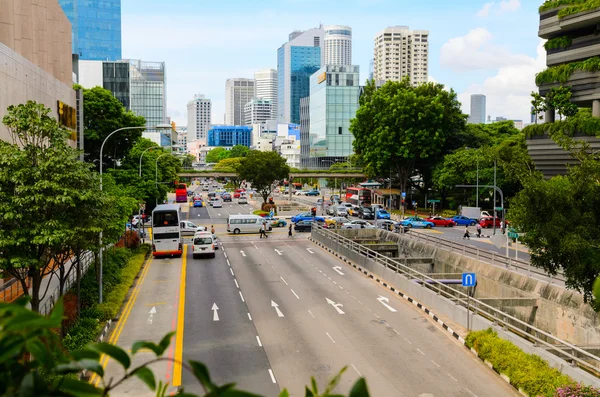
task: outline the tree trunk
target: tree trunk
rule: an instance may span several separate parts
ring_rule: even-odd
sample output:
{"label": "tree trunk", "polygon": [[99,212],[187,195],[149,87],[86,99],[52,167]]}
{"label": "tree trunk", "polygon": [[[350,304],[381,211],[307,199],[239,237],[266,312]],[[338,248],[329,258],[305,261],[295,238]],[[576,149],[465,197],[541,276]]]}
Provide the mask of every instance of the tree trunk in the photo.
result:
{"label": "tree trunk", "polygon": [[77,318],[79,318],[81,313],[81,309],[80,294],[81,290],[80,286],[81,278],[81,254],[78,250],[76,258],[77,262],[77,266],[76,271],[77,271],[76,276],[77,282],[76,280],[77,298]]}
{"label": "tree trunk", "polygon": [[32,311],[40,313],[40,295],[39,295],[41,287],[42,278],[40,272],[40,270],[34,267],[30,267],[30,276],[32,281],[31,302],[31,307]]}

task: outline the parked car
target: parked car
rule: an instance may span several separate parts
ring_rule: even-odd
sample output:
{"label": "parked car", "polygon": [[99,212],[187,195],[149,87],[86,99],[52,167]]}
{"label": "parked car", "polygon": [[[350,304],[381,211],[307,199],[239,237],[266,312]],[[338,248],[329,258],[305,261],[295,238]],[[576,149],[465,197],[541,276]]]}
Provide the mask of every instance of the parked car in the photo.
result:
{"label": "parked car", "polygon": [[239,205],[240,204],[247,204],[247,198],[244,194],[244,196],[240,196],[237,201]]}
{"label": "parked car", "polygon": [[317,190],[313,190],[308,192],[304,195],[309,196],[320,196],[320,191]]}
{"label": "parked car", "polygon": [[367,221],[361,220],[354,220],[349,222],[342,224],[341,228],[344,229],[373,229],[377,227]]}
{"label": "parked car", "polygon": [[319,222],[323,222],[324,224],[325,220],[324,217],[319,216],[313,217],[311,213],[309,212],[305,212],[296,215],[291,218],[291,223],[296,223],[300,221],[307,220]]}
{"label": "parked car", "polygon": [[308,192],[306,191],[300,190],[298,190],[294,192],[295,195],[302,196],[302,195],[306,196]]}
{"label": "parked car", "polygon": [[221,196],[223,201],[226,202],[232,202],[232,197],[230,193],[223,193]]}
{"label": "parked car", "polygon": [[265,217],[264,219],[268,221],[272,227],[283,227],[287,226],[287,222],[283,219],[277,218]]}
{"label": "parked car", "polygon": [[392,220],[384,219],[380,219],[382,220],[377,220],[375,223],[376,228],[377,228],[390,231],[394,231],[394,230],[399,222],[397,222]]}
{"label": "parked car", "polygon": [[222,208],[223,201],[222,203],[222,201],[217,199],[217,200],[212,201],[212,207],[215,208]]}
{"label": "parked car", "polygon": [[[494,217],[489,217],[485,216],[487,217],[483,217],[479,220],[479,224],[484,228],[492,228],[494,225]],[[500,227],[502,220],[502,219],[498,217],[496,217],[496,221],[495,223],[497,228],[501,228]]]}
{"label": "parked car", "polygon": [[467,225],[471,226],[475,226],[477,222],[477,220],[472,218],[469,218],[465,216],[461,215],[458,215],[451,218],[455,223],[456,225],[463,226]]}
{"label": "parked car", "polygon": [[452,227],[456,225],[456,223],[450,218],[444,218],[440,216],[432,216],[434,217],[427,218],[426,221],[434,223],[435,226],[448,227]]}
{"label": "parked car", "polygon": [[377,209],[375,213],[375,218],[378,219],[390,219],[391,217],[390,213],[387,211],[383,209]]}
{"label": "parked car", "polygon": [[309,232],[313,229],[312,228],[313,221],[307,220],[302,220],[300,221],[296,222],[294,227],[295,231],[300,232]]}
{"label": "parked car", "polygon": [[194,199],[193,203],[193,207],[196,208],[204,207],[203,206],[203,200],[201,199]]}
{"label": "parked car", "polygon": [[358,214],[359,218],[364,219],[374,219],[374,213],[370,207],[359,207],[358,212]]}
{"label": "parked car", "polygon": [[404,226],[411,228],[414,227],[420,227],[429,229],[435,226],[436,225],[432,222],[426,221],[425,219],[417,217],[410,217],[400,222],[401,225]]}
{"label": "parked car", "polygon": [[325,220],[325,227],[333,229],[337,227],[335,226],[341,227],[341,225],[348,222],[348,218],[344,217],[332,217]]}

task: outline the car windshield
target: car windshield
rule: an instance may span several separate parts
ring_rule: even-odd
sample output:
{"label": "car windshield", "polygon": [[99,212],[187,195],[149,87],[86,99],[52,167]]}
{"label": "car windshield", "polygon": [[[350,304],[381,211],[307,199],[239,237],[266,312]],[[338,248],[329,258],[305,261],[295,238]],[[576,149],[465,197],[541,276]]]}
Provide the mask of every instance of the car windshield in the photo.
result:
{"label": "car windshield", "polygon": [[194,240],[194,244],[197,245],[205,245],[212,244],[212,242],[213,242],[211,237],[196,237]]}

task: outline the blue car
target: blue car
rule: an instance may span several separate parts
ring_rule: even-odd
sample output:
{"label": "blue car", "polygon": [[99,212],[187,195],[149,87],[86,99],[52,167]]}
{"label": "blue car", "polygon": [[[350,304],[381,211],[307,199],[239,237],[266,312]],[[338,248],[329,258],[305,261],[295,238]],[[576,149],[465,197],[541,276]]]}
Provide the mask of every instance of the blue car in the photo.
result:
{"label": "blue car", "polygon": [[193,205],[194,208],[203,207],[203,201],[201,200],[194,200]]}
{"label": "blue car", "polygon": [[314,191],[310,191],[306,193],[306,196],[319,196],[320,194],[321,193],[317,190],[312,190]]}
{"label": "blue car", "polygon": [[381,209],[376,210],[375,219],[392,219],[390,218],[390,214],[388,211]]}
{"label": "blue car", "polygon": [[429,229],[435,226],[436,225],[432,222],[426,221],[427,220],[417,217],[411,217],[399,222],[402,226],[410,228],[415,227],[419,227]]}
{"label": "blue car", "polygon": [[477,222],[477,220],[475,219],[460,215],[458,215],[451,218],[456,224],[456,225],[463,226],[467,226],[465,225],[471,226],[475,226]]}
{"label": "blue car", "polygon": [[325,221],[324,217],[320,217],[320,216],[313,217],[311,213],[309,212],[305,212],[299,214],[292,217],[291,220],[292,223],[296,223],[300,221],[308,221],[325,222]]}

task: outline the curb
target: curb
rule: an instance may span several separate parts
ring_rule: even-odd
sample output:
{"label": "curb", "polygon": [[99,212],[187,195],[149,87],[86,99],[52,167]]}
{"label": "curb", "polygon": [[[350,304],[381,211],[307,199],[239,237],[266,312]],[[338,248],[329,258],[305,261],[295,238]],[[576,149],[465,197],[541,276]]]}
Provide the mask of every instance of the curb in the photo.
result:
{"label": "curb", "polygon": [[[430,310],[426,307],[412,298],[387,283],[368,271],[353,263],[345,257],[339,254],[323,244],[310,237],[307,239],[326,251],[334,255],[341,260],[358,270],[365,275],[374,280],[419,308],[431,317],[464,346],[466,347],[464,338],[459,335],[446,324]],[[473,348],[468,349],[479,359],[483,362],[523,396],[531,397],[521,389],[517,389],[512,385],[509,377],[505,374],[495,370],[492,363],[479,357],[478,352]]]}

